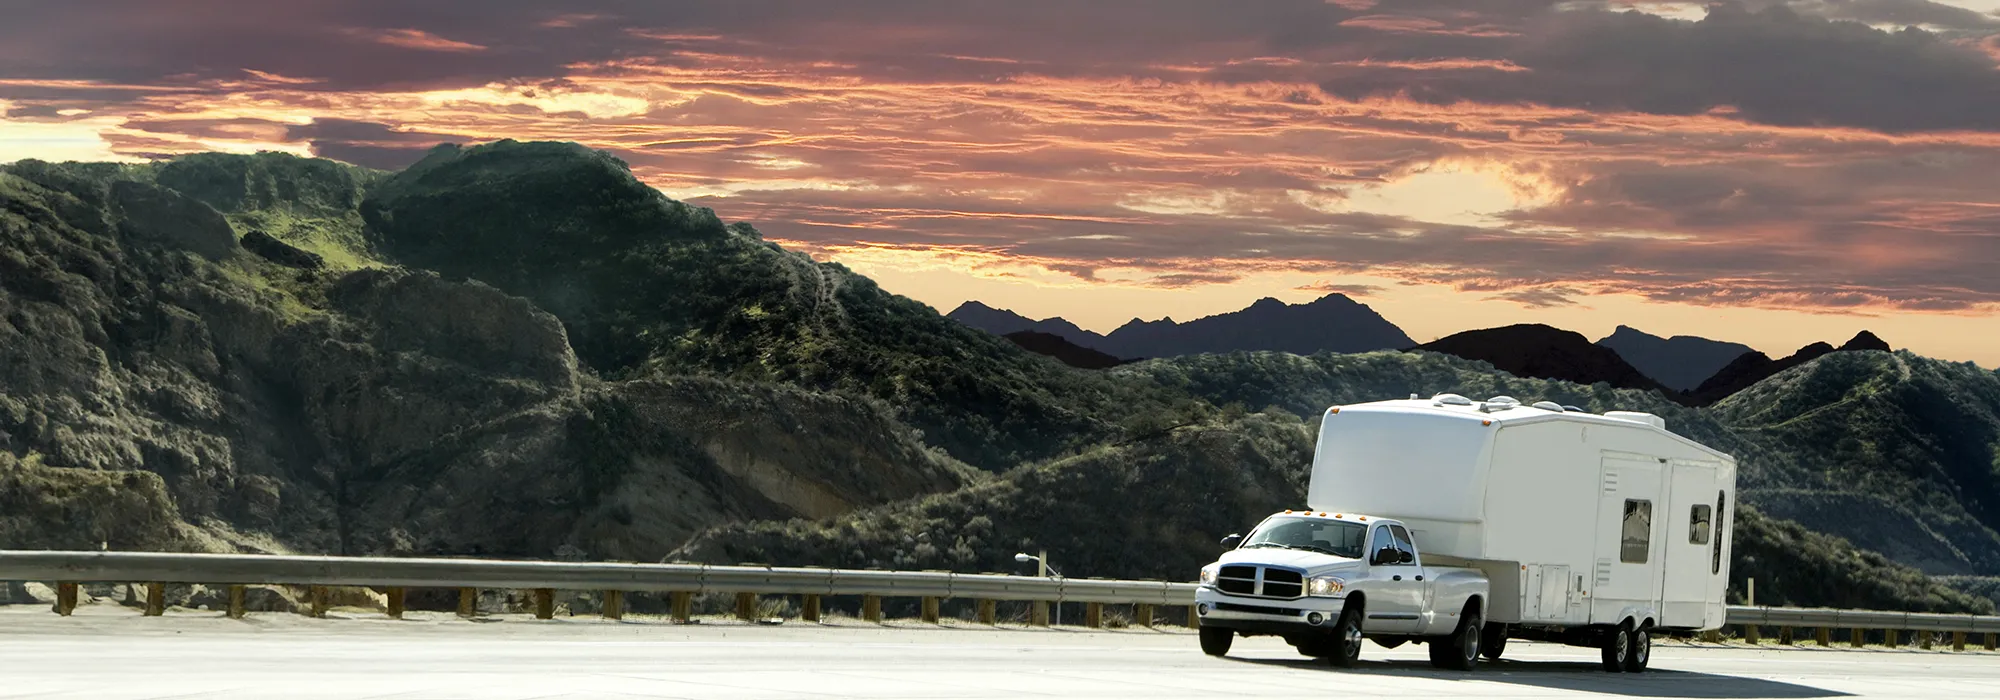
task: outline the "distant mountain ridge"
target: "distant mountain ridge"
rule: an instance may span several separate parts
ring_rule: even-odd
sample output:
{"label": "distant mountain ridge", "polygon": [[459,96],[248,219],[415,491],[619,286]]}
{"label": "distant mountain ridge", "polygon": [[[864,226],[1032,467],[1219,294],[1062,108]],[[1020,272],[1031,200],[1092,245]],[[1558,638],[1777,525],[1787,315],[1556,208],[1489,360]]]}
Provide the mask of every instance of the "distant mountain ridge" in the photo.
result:
{"label": "distant mountain ridge", "polygon": [[1668,388],[1683,392],[1692,391],[1733,361],[1756,350],[1743,344],[1719,341],[1695,336],[1677,335],[1670,338],[1655,336],[1625,325],[1619,325],[1611,335],[1597,341],[1597,345],[1612,349],[1627,363]]}
{"label": "distant mountain ridge", "polygon": [[1461,332],[1414,348],[1489,363],[1498,369],[1522,377],[1559,380],[1586,385],[1603,381],[1617,388],[1672,391],[1629,363],[1611,348],[1592,343],[1582,334],[1541,324],[1518,324],[1504,327]]}
{"label": "distant mountain ridge", "polygon": [[1148,358],[1255,350],[1267,350],[1306,354],[1329,351],[1347,353],[1406,348],[1415,344],[1406,333],[1371,308],[1340,294],[1332,294],[1304,304],[1289,304],[1274,298],[1262,298],[1244,309],[1179,323],[1169,317],[1154,322],[1135,318],[1105,336],[1082,329],[1058,316],[1037,321],[1008,310],[996,309],[976,301],[968,301],[946,316],[998,336],[1026,330],[1056,335],[1077,345],[1125,358]]}
{"label": "distant mountain ridge", "polygon": [[1761,352],[1752,352],[1738,357],[1690,392],[1689,397],[1693,405],[1708,405],[1722,400],[1763,380],[1831,353],[1841,351],[1875,350],[1890,352],[1892,347],[1871,332],[1864,330],[1838,348],[1826,342],[1815,342],[1804,347],[1790,356],[1775,361]]}

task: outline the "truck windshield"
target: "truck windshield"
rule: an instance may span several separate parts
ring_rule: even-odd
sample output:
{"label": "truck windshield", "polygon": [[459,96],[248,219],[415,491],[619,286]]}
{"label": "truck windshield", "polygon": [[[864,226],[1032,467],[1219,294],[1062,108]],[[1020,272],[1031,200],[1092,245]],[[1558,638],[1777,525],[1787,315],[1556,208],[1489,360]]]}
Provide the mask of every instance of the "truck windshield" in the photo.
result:
{"label": "truck windshield", "polygon": [[1241,548],[1258,548],[1263,547],[1308,550],[1353,559],[1361,559],[1366,528],[1360,524],[1314,518],[1282,517],[1268,520],[1248,536]]}

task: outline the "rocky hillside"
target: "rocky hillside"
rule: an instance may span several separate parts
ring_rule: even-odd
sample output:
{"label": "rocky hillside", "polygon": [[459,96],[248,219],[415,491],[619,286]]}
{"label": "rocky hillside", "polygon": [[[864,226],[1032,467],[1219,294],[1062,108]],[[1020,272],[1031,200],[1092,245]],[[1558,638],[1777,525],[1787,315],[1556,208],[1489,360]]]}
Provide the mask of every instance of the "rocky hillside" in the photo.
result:
{"label": "rocky hillside", "polygon": [[1769,458],[1743,476],[1744,497],[1774,516],[1796,520],[1811,529],[1843,536],[1856,544],[1934,573],[1991,575],[2000,569],[2000,426],[2000,375],[1968,364],[1942,362],[1903,352],[1870,351],[1834,352],[1767,379],[1726,399],[1707,412],[1744,438],[1765,445]]}
{"label": "rocky hillside", "polygon": [[1891,346],[1870,332],[1863,331],[1838,348],[1826,342],[1815,342],[1804,347],[1788,357],[1775,360],[1760,352],[1752,352],[1739,356],[1703,382],[1688,395],[1688,401],[1693,405],[1707,405],[1715,403],[1771,377],[1831,353],[1842,351],[1891,351]]}
{"label": "rocky hillside", "polygon": [[[1742,458],[1747,500],[1883,552],[1879,560],[1773,518],[1738,533],[1747,571],[1845,571],[1896,582],[1866,599],[1924,608],[1966,607],[1896,561],[1943,571],[1992,574],[1993,374],[1881,351],[1842,353],[1787,369],[1709,410],[1677,406],[1658,393],[1517,377],[1486,364],[1429,353],[1206,353],[1085,372],[942,317],[836,265],[817,263],[639,184],[618,160],[574,145],[503,143],[437,150],[409,171],[384,173],[280,155],[210,155],[145,165],[13,163],[0,176],[0,547],[116,548],[657,559],[670,553],[703,560],[1008,570],[1015,550],[1049,546],[1080,575],[1182,577],[1214,553],[1214,538],[1301,498],[1315,420],[1326,405],[1445,391],[1657,412],[1676,429]],[[1760,593],[1809,604],[1839,599],[1827,581],[1759,573]],[[1843,519],[1813,505],[1831,497],[1877,509]],[[1898,548],[1898,527],[1932,535],[1938,544]]]}
{"label": "rocky hillside", "polygon": [[[545,556],[564,544],[616,559],[656,558],[704,527],[732,519],[823,515],[961,486],[973,478],[960,464],[924,445],[879,402],[737,381],[680,377],[605,383],[579,364],[562,321],[532,303],[476,281],[451,281],[431,272],[379,265],[376,250],[343,248],[361,239],[357,214],[338,215],[291,198],[308,191],[330,206],[364,201],[360,191],[327,195],[333,185],[359,187],[366,177],[327,179],[329,163],[269,155],[204,158],[193,196],[162,184],[182,181],[181,161],[157,167],[17,163],[0,172],[0,339],[0,451],[86,472],[25,470],[10,480],[19,499],[57,499],[41,511],[59,523],[82,507],[52,495],[80,474],[131,473],[109,482],[139,489],[99,522],[148,523],[165,506],[230,548],[341,553],[480,553]],[[327,252],[325,269],[302,269],[244,250],[237,231],[278,220],[266,234]],[[162,537],[91,524],[84,539],[146,545]],[[0,546],[58,541],[17,534]]]}

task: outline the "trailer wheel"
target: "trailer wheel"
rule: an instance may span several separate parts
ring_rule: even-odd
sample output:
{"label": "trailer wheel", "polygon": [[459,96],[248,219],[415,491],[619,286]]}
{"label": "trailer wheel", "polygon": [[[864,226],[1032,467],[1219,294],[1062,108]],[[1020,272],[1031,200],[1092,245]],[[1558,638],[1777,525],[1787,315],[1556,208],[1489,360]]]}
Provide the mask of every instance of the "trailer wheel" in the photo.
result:
{"label": "trailer wheel", "polygon": [[1457,629],[1449,636],[1432,638],[1428,643],[1431,662],[1436,667],[1460,671],[1472,671],[1479,661],[1483,632],[1479,613],[1469,605]]}
{"label": "trailer wheel", "polygon": [[1359,601],[1351,601],[1344,609],[1334,628],[1334,637],[1327,643],[1331,652],[1329,659],[1332,665],[1339,667],[1350,667],[1357,663],[1363,640],[1361,626],[1365,606]]}
{"label": "trailer wheel", "polygon": [[1650,631],[1644,627],[1631,630],[1628,634],[1628,641],[1627,645],[1629,652],[1625,664],[1624,671],[1636,673],[1647,671],[1650,658]]}
{"label": "trailer wheel", "polygon": [[1213,656],[1223,656],[1229,651],[1233,643],[1234,633],[1231,629],[1205,626],[1199,629],[1199,638],[1202,651],[1206,654]]}
{"label": "trailer wheel", "polygon": [[1481,654],[1488,660],[1496,661],[1500,659],[1507,645],[1509,629],[1507,623],[1495,623],[1487,622],[1483,628],[1480,642]]}
{"label": "trailer wheel", "polygon": [[1606,672],[1621,672],[1625,670],[1631,656],[1631,646],[1633,626],[1631,622],[1625,622],[1603,637],[1601,659]]}

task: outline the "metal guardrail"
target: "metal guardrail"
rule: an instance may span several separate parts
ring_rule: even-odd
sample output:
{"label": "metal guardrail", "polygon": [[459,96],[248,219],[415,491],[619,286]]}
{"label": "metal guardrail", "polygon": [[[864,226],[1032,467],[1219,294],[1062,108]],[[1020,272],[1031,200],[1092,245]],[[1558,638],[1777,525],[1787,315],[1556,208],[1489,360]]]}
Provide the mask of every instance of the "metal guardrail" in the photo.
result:
{"label": "metal guardrail", "polygon": [[[1158,581],[1046,578],[994,574],[686,564],[586,563],[474,559],[235,555],[121,552],[0,551],[0,581],[42,581],[64,583],[73,607],[76,582],[178,583],[240,586],[254,584],[388,588],[395,592],[390,609],[399,612],[401,591],[406,588],[511,589],[670,593],[676,595],[676,616],[685,618],[685,596],[703,593],[733,593],[739,596],[799,595],[808,597],[808,619],[817,619],[819,596],[861,596],[872,599],[874,614],[879,617],[879,597],[925,598],[925,618],[936,618],[936,600],[954,598],[983,600],[981,618],[991,618],[991,601],[1078,603],[1143,606],[1148,624],[1153,606],[1194,606],[1195,584]],[[1927,632],[1964,634],[2000,635],[2000,617],[1876,611],[1730,606],[1725,624],[1746,629],[1753,640],[1759,627]],[[157,585],[149,609],[159,606]]]}
{"label": "metal guardrail", "polygon": [[498,560],[187,554],[115,552],[0,551],[0,580],[90,582],[147,582],[225,584],[270,584],[426,588],[476,588],[817,595],[861,595],[1120,604],[1193,605],[1195,584],[1158,581],[1041,578],[989,574],[683,564],[585,563]]}

